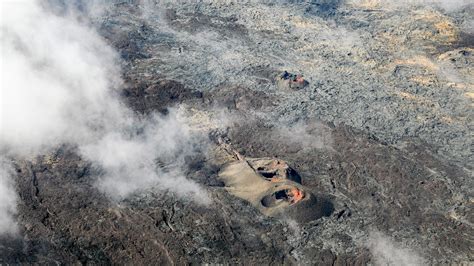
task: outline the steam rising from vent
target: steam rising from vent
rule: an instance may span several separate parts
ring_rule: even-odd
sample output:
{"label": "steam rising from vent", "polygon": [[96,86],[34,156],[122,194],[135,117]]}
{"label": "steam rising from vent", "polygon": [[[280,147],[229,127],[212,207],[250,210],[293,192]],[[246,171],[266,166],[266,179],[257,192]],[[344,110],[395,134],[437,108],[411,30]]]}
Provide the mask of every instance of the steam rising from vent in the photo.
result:
{"label": "steam rising from vent", "polygon": [[410,249],[401,247],[395,243],[388,237],[379,232],[370,232],[367,246],[369,249],[376,265],[422,265],[426,264],[425,260],[419,255],[415,253]]}
{"label": "steam rising from vent", "polygon": [[[1,36],[2,54],[1,121],[0,150],[9,156],[31,156],[48,152],[63,143],[77,146],[81,156],[104,170],[105,174],[98,182],[98,187],[112,197],[120,199],[139,189],[154,185],[177,193],[182,196],[192,196],[201,203],[208,203],[209,199],[197,184],[186,179],[181,172],[185,156],[193,153],[195,148],[202,140],[191,131],[179,110],[171,110],[168,117],[157,116],[140,118],[122,104],[113,88],[121,88],[119,61],[116,52],[95,32],[71,16],[59,17],[42,8],[37,1],[2,2]],[[7,170],[9,165],[1,164],[0,193],[1,198],[0,215],[0,233],[12,230],[11,219],[14,209],[15,194]],[[167,171],[156,167],[157,161],[167,165]]]}

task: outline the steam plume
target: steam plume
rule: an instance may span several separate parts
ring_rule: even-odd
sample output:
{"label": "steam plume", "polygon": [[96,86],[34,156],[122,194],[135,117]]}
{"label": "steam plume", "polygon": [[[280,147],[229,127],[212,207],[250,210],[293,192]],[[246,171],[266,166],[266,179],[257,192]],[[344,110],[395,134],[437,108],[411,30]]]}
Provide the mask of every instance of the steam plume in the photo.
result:
{"label": "steam plume", "polygon": [[368,243],[367,245],[372,255],[376,265],[423,265],[427,262],[419,255],[415,253],[411,250],[407,248],[402,247],[394,242],[388,237],[379,232],[370,232],[369,237]]}
{"label": "steam plume", "polygon": [[[71,15],[59,16],[45,9],[36,1],[2,2],[3,11],[1,20],[2,68],[0,150],[8,156],[29,156],[46,153],[63,143],[76,146],[81,156],[104,170],[105,174],[97,183],[99,188],[113,198],[121,199],[141,188],[157,185],[161,188],[168,189],[182,196],[191,196],[204,204],[210,200],[198,185],[184,177],[181,170],[184,157],[194,152],[194,148],[201,140],[193,134],[179,110],[171,110],[169,117],[154,115],[150,117],[139,117],[121,102],[116,91],[122,84],[120,77],[120,62],[116,52],[93,30]],[[12,230],[15,196],[7,165],[2,163],[0,185],[1,198],[0,213],[0,233]],[[163,163],[169,167],[165,171],[156,166],[157,161]]]}

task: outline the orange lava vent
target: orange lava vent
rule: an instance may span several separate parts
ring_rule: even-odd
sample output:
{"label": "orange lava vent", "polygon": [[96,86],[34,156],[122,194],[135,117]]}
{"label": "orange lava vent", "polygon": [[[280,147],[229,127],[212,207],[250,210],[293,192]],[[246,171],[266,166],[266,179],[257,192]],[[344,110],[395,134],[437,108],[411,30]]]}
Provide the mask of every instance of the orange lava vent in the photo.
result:
{"label": "orange lava vent", "polygon": [[298,202],[304,198],[304,193],[298,189],[296,188],[292,188],[288,194],[289,198],[290,198],[290,202],[293,204]]}

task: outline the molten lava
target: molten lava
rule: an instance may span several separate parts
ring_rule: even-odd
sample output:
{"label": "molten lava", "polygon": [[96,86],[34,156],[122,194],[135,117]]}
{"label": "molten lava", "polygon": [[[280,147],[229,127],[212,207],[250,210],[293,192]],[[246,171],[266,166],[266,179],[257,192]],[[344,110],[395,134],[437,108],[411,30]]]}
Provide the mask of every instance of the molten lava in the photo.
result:
{"label": "molten lava", "polygon": [[304,195],[302,191],[296,188],[292,188],[289,192],[288,194],[290,201],[291,205],[292,204],[296,203],[303,199]]}

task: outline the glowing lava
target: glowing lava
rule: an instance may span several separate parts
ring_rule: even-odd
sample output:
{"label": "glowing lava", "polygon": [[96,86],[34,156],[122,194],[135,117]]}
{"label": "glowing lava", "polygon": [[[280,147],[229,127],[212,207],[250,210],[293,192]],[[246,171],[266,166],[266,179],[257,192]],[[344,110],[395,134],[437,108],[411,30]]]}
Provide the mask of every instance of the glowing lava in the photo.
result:
{"label": "glowing lava", "polygon": [[304,195],[302,191],[296,188],[291,188],[288,194],[290,201],[291,204],[297,203],[298,202],[304,198]]}

